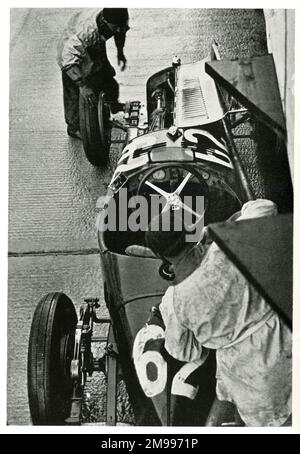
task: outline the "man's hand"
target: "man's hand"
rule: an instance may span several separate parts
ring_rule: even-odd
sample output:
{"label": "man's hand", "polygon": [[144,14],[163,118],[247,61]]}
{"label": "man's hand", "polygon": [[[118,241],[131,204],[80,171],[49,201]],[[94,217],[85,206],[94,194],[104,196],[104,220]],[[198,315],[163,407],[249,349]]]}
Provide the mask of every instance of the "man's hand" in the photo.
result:
{"label": "man's hand", "polygon": [[121,66],[121,71],[124,71],[126,68],[127,60],[123,52],[119,52],[117,56],[118,62],[118,66],[122,65]]}
{"label": "man's hand", "polygon": [[82,85],[84,86],[79,87],[80,93],[85,100],[85,101],[89,103],[92,107],[97,105],[97,98],[92,88],[91,88],[86,85]]}

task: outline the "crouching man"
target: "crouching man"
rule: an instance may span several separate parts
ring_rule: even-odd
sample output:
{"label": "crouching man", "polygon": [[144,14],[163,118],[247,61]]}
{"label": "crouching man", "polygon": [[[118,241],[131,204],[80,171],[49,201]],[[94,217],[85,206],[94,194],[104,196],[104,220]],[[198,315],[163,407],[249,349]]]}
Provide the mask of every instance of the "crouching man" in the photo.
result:
{"label": "crouching man", "polygon": [[59,41],[58,48],[57,60],[62,72],[64,107],[67,133],[72,137],[81,139],[79,123],[79,92],[90,105],[96,104],[100,90],[104,90],[107,96],[107,100],[111,102],[111,109],[114,114],[122,108],[118,102],[119,90],[118,82],[114,79],[115,71],[109,62],[106,51],[106,41],[113,36],[116,43],[118,63],[123,71],[126,67],[126,59],[124,53],[124,49],[126,34],[129,28],[128,24],[129,18],[127,8],[104,8],[103,10],[95,9],[84,9],[71,17]]}
{"label": "crouching man", "polygon": [[[216,350],[217,373],[216,392],[218,400],[213,407],[206,425],[222,425],[220,401],[230,402],[234,404],[245,426],[274,426],[289,425],[291,421],[292,365],[292,336],[290,330],[215,243],[192,245],[184,240],[187,233],[184,228],[179,232],[162,231],[157,227],[164,224],[157,218],[152,221],[146,234],[146,243],[156,255],[172,265],[176,278],[176,285],[168,287],[159,308],[165,327],[164,336],[164,347],[171,356],[181,361],[194,361],[203,354],[203,347]],[[277,214],[276,206],[270,201],[262,199],[248,202],[243,206],[238,220]],[[171,221],[178,213],[174,211],[163,215],[171,215]]]}

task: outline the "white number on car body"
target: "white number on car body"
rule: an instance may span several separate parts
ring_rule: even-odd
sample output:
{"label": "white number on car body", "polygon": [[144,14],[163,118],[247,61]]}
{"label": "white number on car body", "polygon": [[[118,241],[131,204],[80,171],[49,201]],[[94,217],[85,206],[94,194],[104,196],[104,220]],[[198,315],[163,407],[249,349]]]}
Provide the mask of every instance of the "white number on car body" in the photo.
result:
{"label": "white number on car body", "polygon": [[[143,390],[147,397],[153,397],[162,392],[165,388],[167,381],[167,363],[158,351],[164,341],[164,331],[160,326],[152,324],[144,326],[137,334],[134,342],[133,351],[133,357],[135,366],[139,381]],[[145,351],[146,345],[150,349]]]}
{"label": "white number on car body", "polygon": [[[135,366],[139,381],[143,390],[147,397],[153,397],[163,392],[165,389],[167,381],[167,363],[159,351],[164,342],[164,331],[159,325],[150,324],[142,328],[137,334],[134,342],[133,351],[133,357]],[[175,375],[172,382],[171,393],[174,395],[178,395],[192,399],[196,397],[198,390],[198,386],[186,382],[192,373],[203,364],[207,357],[207,353],[198,360],[184,364]]]}

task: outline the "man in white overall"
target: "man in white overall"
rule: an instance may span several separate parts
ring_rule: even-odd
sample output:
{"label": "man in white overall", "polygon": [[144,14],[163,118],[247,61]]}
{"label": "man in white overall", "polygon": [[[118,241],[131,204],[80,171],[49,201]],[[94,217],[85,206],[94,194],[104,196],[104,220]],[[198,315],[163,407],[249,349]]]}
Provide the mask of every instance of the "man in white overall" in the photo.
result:
{"label": "man in white overall", "polygon": [[[189,362],[201,358],[202,347],[216,350],[217,372],[216,394],[219,401],[231,402],[235,405],[242,420],[246,426],[274,426],[289,425],[291,420],[292,366],[292,336],[291,331],[216,244],[192,246],[184,240],[184,232],[178,232],[178,241],[174,241],[173,231],[172,242],[168,241],[168,232],[156,231],[149,229],[145,236],[147,244],[157,256],[164,257],[172,264],[176,277],[176,285],[169,287],[165,294],[159,307],[165,327],[165,348],[170,355],[179,360]],[[273,202],[262,199],[245,203],[235,220],[239,220],[277,214],[277,208]],[[222,423],[214,415],[210,415],[208,425],[218,425]]]}

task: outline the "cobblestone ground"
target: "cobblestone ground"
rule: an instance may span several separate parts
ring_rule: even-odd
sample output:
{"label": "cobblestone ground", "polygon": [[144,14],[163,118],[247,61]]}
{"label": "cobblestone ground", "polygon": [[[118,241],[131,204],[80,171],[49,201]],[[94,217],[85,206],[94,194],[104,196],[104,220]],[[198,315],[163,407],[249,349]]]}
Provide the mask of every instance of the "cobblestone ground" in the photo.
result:
{"label": "cobblestone ground", "polygon": [[[85,296],[99,295],[101,300],[101,312],[105,315],[99,260],[93,249],[97,247],[95,231],[95,203],[99,195],[105,194],[119,150],[116,145],[112,150],[111,162],[106,169],[95,169],[87,162],[80,142],[67,137],[63,115],[61,77],[59,69],[56,64],[56,44],[64,26],[74,9],[11,9],[10,69],[10,169],[9,220],[8,343],[8,424],[30,424],[27,396],[26,371],[27,346],[31,321],[36,304],[43,295],[50,291],[62,291],[68,294],[78,306]],[[117,70],[117,77],[120,83],[121,101],[132,99],[144,100],[146,79],[154,72],[169,65],[174,54],[180,56],[183,63],[191,62],[206,56],[213,38],[219,43],[221,56],[231,58],[266,53],[265,28],[262,10],[174,9],[130,9],[131,26],[126,45],[126,55],[128,59],[128,69],[123,73]],[[102,375],[98,374],[88,384],[89,399],[85,403],[84,415],[86,422],[104,421],[105,385]],[[118,416],[120,421],[133,422],[122,383],[119,392]],[[258,179],[257,173],[253,172],[256,156],[249,153],[249,143],[243,143],[244,157],[247,168],[251,170],[254,187]],[[116,66],[116,56],[113,42],[108,42],[108,51],[112,64]],[[258,185],[256,192],[260,194],[261,189]]]}

